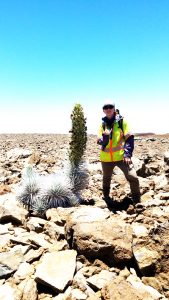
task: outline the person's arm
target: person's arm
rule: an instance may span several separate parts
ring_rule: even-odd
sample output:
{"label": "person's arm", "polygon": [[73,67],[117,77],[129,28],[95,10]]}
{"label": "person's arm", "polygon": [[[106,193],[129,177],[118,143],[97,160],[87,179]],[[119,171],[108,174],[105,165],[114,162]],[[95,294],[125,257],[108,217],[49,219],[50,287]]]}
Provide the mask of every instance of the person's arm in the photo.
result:
{"label": "person's arm", "polygon": [[131,158],[132,156],[132,155],[134,148],[134,135],[130,135],[125,142],[124,147],[124,158]]}
{"label": "person's arm", "polygon": [[102,150],[104,150],[104,148],[108,145],[109,141],[109,137],[110,133],[107,129],[105,130],[103,130],[103,126],[101,124],[99,131],[97,139],[97,144],[102,146]]}
{"label": "person's arm", "polygon": [[97,138],[97,143],[98,145],[102,145],[102,135],[103,131],[102,124],[99,129],[98,135]]}
{"label": "person's arm", "polygon": [[132,163],[131,159],[134,148],[134,135],[130,132],[128,124],[126,121],[123,121],[123,130],[125,142],[124,145],[124,160],[127,164],[131,164]]}
{"label": "person's arm", "polygon": [[97,139],[97,143],[98,145],[102,145],[102,150],[108,145],[109,141],[109,134],[103,134],[102,138]]}

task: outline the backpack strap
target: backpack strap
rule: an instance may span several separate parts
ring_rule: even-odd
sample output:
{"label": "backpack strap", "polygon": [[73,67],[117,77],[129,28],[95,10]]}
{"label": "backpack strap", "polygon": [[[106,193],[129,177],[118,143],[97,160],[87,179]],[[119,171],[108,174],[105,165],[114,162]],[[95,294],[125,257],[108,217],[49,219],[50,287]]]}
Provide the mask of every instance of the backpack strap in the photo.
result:
{"label": "backpack strap", "polygon": [[103,120],[102,125],[102,126],[104,132],[106,128],[106,124]]}
{"label": "backpack strap", "polygon": [[122,130],[123,134],[124,137],[123,124],[123,119],[122,117],[119,121],[118,119],[118,125],[121,130]]}
{"label": "backpack strap", "polygon": [[118,120],[118,125],[121,130],[122,131],[124,140],[126,140],[124,133],[123,126],[123,118],[122,118]]}
{"label": "backpack strap", "polygon": [[118,122],[119,129],[120,128],[123,132],[123,119],[120,119]]}

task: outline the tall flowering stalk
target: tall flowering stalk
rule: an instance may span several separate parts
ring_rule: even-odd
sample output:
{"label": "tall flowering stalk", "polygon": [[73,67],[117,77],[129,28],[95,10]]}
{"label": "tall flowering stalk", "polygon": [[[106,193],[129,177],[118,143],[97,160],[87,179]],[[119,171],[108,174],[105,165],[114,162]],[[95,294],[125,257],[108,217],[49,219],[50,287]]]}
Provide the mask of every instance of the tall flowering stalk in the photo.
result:
{"label": "tall flowering stalk", "polygon": [[85,120],[83,109],[81,105],[80,104],[76,104],[73,109],[71,116],[72,124],[72,128],[70,132],[71,134],[70,148],[69,155],[69,159],[71,164],[77,167],[81,162],[82,160],[82,158],[86,149],[87,137],[87,133],[86,118]]}

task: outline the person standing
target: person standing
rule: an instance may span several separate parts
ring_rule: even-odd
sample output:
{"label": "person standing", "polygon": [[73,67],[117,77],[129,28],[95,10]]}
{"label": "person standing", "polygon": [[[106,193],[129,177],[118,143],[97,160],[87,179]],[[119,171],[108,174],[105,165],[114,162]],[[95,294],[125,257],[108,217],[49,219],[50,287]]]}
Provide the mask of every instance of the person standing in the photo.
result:
{"label": "person standing", "polygon": [[106,203],[108,207],[113,207],[113,202],[110,196],[110,189],[111,179],[113,172],[114,167],[116,166],[120,168],[124,174],[130,186],[132,196],[132,200],[134,205],[140,202],[140,192],[139,181],[131,159],[134,148],[134,136],[129,130],[128,123],[120,116],[116,116],[115,108],[115,104],[110,101],[103,105],[103,111],[105,115],[102,119],[102,124],[100,125],[99,132],[97,140],[97,144],[101,146],[100,153],[100,160],[102,165],[103,177],[103,181],[102,185],[103,191],[103,198]]}

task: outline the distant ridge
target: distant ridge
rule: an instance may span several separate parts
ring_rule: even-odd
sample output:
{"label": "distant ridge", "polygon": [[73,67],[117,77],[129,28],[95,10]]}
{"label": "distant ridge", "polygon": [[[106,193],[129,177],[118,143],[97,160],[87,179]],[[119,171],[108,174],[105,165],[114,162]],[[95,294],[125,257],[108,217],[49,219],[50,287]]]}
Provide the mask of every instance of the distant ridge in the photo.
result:
{"label": "distant ridge", "polygon": [[136,138],[139,137],[149,137],[153,136],[154,139],[154,137],[165,138],[169,138],[169,133],[162,133],[164,134],[160,133],[162,134],[157,133],[159,134],[155,133],[147,132],[145,133],[134,133],[134,135]]}
{"label": "distant ridge", "polygon": [[151,132],[147,132],[145,133],[134,133],[135,136],[147,136],[154,135],[156,134]]}

